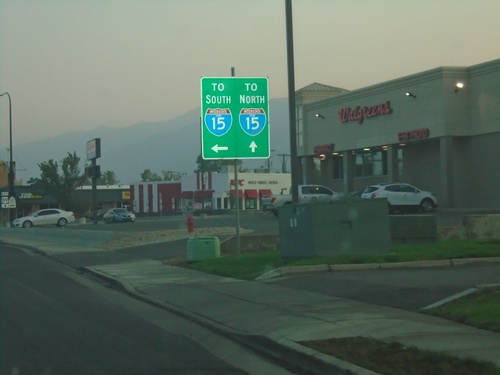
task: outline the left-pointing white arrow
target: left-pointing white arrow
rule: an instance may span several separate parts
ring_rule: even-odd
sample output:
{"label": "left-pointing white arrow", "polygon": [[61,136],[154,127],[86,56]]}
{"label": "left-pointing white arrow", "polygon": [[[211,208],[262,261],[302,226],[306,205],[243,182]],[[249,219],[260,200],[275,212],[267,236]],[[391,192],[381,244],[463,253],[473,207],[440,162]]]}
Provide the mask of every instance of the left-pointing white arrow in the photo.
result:
{"label": "left-pointing white arrow", "polygon": [[249,147],[250,149],[251,147],[252,153],[254,153],[256,148],[258,147],[256,143],[254,142],[256,141],[252,141],[252,142]]}
{"label": "left-pointing white arrow", "polygon": [[227,151],[228,149],[228,147],[226,146],[220,146],[218,144],[214,145],[211,149],[215,152],[218,153],[220,151]]}

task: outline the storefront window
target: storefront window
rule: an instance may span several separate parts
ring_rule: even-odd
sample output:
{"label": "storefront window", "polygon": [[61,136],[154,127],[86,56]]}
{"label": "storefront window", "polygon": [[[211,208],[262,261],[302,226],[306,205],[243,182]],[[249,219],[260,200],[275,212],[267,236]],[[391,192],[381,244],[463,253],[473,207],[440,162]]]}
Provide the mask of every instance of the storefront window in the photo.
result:
{"label": "storefront window", "polygon": [[320,184],[321,182],[321,164],[322,160],[319,158],[314,158],[314,167],[312,173],[309,174],[308,179],[309,177],[309,182],[315,184]]}
{"label": "storefront window", "polygon": [[400,148],[398,150],[398,172],[399,176],[402,176],[403,174],[403,150],[404,149]]}
{"label": "storefront window", "polygon": [[381,149],[377,149],[371,150],[357,150],[355,156],[354,177],[366,177],[387,175],[387,152]]}
{"label": "storefront window", "polygon": [[333,157],[333,178],[336,179],[343,179],[344,174],[343,169],[343,158],[341,154],[334,154]]}
{"label": "storefront window", "polygon": [[251,198],[247,198],[245,201],[245,209],[256,209],[256,201],[258,200]]}
{"label": "storefront window", "polygon": [[384,150],[373,151],[373,174],[374,176],[378,176],[387,175],[387,164],[388,166],[387,159],[387,152],[388,151]]}

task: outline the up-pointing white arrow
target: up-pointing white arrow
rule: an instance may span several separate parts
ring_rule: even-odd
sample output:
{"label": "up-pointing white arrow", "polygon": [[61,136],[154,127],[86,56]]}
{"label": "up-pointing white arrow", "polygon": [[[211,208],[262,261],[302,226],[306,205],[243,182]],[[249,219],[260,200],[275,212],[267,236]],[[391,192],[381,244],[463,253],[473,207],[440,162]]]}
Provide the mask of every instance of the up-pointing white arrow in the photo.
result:
{"label": "up-pointing white arrow", "polygon": [[252,142],[249,147],[250,149],[251,147],[252,153],[254,153],[256,148],[258,147],[256,143],[254,142],[256,141],[252,141]]}
{"label": "up-pointing white arrow", "polygon": [[211,149],[215,152],[218,153],[218,151],[227,151],[228,149],[228,147],[226,146],[220,146],[218,144],[214,145]]}

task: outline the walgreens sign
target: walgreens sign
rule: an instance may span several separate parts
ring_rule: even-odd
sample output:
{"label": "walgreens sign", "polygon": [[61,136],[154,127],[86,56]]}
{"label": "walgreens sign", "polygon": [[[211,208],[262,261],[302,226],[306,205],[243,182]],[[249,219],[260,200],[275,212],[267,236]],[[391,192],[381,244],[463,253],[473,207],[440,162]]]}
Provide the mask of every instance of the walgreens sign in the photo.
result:
{"label": "walgreens sign", "polygon": [[386,103],[370,106],[357,106],[354,108],[343,108],[338,111],[340,122],[344,123],[349,122],[356,122],[362,124],[366,118],[371,118],[379,116],[391,114],[392,110],[390,101],[384,102]]}

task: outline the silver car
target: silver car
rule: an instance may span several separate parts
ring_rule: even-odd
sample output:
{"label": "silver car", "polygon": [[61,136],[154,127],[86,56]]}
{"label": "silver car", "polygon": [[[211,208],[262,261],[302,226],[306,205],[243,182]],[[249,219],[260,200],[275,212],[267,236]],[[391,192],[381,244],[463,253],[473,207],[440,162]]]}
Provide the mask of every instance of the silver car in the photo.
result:
{"label": "silver car", "polygon": [[390,212],[404,210],[430,212],[438,207],[437,200],[433,193],[421,190],[413,186],[406,183],[386,183],[367,186],[361,195],[361,198],[371,199],[374,198],[385,198],[388,200]]}
{"label": "silver car", "polygon": [[42,209],[34,212],[24,217],[18,218],[13,221],[13,226],[18,227],[29,228],[33,226],[52,225],[56,225],[60,227],[65,227],[67,224],[75,221],[74,213],[71,211],[66,211],[59,209],[51,209]]}
{"label": "silver car", "polygon": [[125,208],[113,208],[109,210],[103,215],[103,219],[104,223],[117,223],[130,222],[134,223],[136,218],[134,213],[130,212]]}

